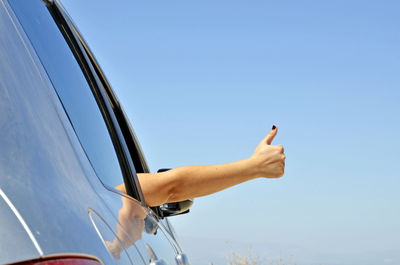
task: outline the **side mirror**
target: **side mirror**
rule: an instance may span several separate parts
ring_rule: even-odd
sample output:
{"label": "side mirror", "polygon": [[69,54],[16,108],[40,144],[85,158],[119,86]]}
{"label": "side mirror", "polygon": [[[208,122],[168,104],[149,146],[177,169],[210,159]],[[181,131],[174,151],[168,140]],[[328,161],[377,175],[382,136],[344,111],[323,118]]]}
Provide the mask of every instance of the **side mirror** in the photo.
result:
{"label": "side mirror", "polygon": [[180,201],[181,202],[168,203],[161,205],[160,208],[163,217],[175,216],[176,215],[185,214],[191,211],[190,210],[189,208],[192,206],[193,202],[193,199],[188,199],[190,200]]}
{"label": "side mirror", "polygon": [[[189,213],[190,212],[190,208],[193,204],[194,200],[192,199],[191,199],[183,201],[163,204],[159,208],[161,217],[167,217],[172,216]],[[171,169],[162,168],[164,169],[160,169],[156,172],[162,172],[170,170]]]}

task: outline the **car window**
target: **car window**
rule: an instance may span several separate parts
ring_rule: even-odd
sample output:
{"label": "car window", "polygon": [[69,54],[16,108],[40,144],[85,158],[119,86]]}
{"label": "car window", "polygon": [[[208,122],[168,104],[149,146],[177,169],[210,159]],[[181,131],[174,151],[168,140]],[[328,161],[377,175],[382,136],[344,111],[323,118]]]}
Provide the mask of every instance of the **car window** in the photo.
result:
{"label": "car window", "polygon": [[45,4],[39,0],[23,1],[25,0],[10,0],[9,2],[28,36],[40,59],[59,97],[84,150],[96,173],[105,186],[112,188],[124,182],[123,175],[117,154],[110,133],[111,128],[107,124],[96,100],[93,94],[92,89],[74,55],[47,8]]}

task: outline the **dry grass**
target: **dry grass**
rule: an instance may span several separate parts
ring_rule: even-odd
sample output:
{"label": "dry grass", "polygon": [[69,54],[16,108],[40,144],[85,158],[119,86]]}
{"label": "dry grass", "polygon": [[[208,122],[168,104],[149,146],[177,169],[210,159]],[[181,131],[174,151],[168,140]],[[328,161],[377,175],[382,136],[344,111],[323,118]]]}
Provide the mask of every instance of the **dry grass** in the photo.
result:
{"label": "dry grass", "polygon": [[232,252],[231,256],[229,257],[228,258],[228,265],[260,265],[261,263],[260,259],[257,257],[253,256],[252,254],[244,255],[238,253]]}
{"label": "dry grass", "polygon": [[[296,265],[289,260],[284,260],[283,258],[279,258],[279,260],[275,260],[275,261],[272,260],[262,259],[257,256],[252,255],[251,253],[244,255],[239,253],[233,252],[227,257],[227,265]],[[209,265],[214,265],[214,263],[209,263]]]}

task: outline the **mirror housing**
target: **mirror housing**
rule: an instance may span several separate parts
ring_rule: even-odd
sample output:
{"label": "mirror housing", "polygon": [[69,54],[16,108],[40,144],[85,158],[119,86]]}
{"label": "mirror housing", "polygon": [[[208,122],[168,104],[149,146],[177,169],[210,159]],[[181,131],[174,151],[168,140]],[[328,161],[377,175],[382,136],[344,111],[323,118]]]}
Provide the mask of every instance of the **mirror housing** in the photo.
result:
{"label": "mirror housing", "polygon": [[189,208],[193,205],[193,199],[188,199],[190,200],[181,201],[179,202],[167,203],[160,206],[160,209],[163,217],[175,216],[176,215],[185,214],[191,211],[190,210]]}
{"label": "mirror housing", "polygon": [[[193,205],[194,199],[190,199],[188,200],[170,203],[166,203],[160,206],[159,207],[159,212],[162,218],[167,217],[178,215],[185,214],[190,212],[190,207]],[[157,173],[158,173],[170,170],[170,168],[162,168],[157,171]]]}

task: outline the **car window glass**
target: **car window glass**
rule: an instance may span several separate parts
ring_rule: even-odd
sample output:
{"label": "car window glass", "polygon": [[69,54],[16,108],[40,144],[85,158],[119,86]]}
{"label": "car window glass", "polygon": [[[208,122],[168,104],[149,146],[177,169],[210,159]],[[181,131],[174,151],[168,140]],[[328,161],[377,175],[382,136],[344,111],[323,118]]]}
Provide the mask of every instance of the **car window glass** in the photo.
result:
{"label": "car window glass", "polygon": [[121,169],[116,152],[105,121],[86,78],[64,38],[47,8],[43,2],[39,0],[32,0],[28,1],[20,0],[10,0],[9,2],[28,36],[49,76],[64,107],[81,144],[87,155],[97,175],[106,186],[114,187],[124,182]]}

